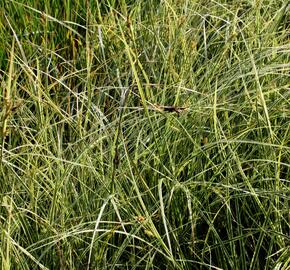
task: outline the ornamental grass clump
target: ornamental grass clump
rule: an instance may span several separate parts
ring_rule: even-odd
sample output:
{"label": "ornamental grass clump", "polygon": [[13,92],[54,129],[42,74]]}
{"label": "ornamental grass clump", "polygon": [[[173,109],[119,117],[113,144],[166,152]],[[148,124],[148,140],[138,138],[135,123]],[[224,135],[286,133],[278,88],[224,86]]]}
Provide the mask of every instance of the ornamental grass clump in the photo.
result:
{"label": "ornamental grass clump", "polygon": [[289,169],[290,165],[289,56],[289,4],[285,1],[159,1],[112,1],[36,1],[7,0],[0,3],[0,148],[0,226],[1,230],[0,251],[1,269],[266,269],[285,270],[289,268]]}

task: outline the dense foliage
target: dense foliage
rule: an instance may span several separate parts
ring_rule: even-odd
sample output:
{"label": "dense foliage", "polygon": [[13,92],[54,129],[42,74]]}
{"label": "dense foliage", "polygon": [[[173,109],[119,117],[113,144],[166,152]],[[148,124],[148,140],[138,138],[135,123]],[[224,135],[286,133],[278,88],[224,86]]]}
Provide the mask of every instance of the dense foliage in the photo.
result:
{"label": "dense foliage", "polygon": [[289,57],[289,1],[250,0],[246,1],[142,0],[131,1],[125,0],[53,0],[49,1],[19,0],[1,0],[0,5],[0,137],[1,142],[0,165],[0,226],[1,230],[0,251],[1,269],[267,269],[288,269],[289,265],[290,124]]}

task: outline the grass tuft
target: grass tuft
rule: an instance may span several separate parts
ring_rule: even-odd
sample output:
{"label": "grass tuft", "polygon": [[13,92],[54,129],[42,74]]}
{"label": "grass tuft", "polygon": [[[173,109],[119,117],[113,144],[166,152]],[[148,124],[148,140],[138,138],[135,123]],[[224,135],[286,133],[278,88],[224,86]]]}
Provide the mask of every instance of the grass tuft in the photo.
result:
{"label": "grass tuft", "polygon": [[1,269],[260,269],[289,269],[290,120],[289,101],[289,5],[287,1],[182,1],[125,0],[89,1],[33,1],[9,0],[0,2],[0,135],[1,147],[0,180],[0,255]]}

